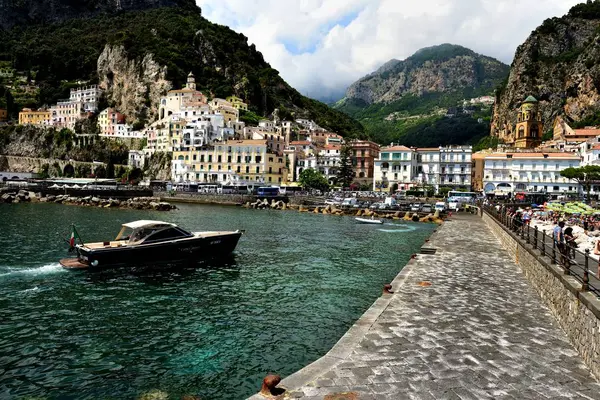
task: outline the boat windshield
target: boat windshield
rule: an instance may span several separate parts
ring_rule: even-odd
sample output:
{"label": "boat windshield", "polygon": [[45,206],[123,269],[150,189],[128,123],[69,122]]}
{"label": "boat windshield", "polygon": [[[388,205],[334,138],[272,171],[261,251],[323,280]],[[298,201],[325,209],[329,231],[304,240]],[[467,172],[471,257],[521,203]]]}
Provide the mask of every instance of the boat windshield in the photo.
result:
{"label": "boat windshield", "polygon": [[191,233],[177,227],[147,227],[134,230],[129,239],[129,244],[151,243],[176,239],[187,237],[192,237]]}

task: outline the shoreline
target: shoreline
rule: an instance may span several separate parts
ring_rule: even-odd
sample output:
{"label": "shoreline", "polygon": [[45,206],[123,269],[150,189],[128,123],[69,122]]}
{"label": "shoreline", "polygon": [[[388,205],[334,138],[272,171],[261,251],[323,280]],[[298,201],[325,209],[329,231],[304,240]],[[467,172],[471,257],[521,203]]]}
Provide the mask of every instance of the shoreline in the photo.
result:
{"label": "shoreline", "polygon": [[198,197],[183,198],[179,197],[161,197],[159,201],[186,204],[213,205],[231,206],[242,207],[247,209],[264,210],[292,211],[328,215],[359,217],[369,217],[392,220],[442,224],[445,218],[438,213],[427,213],[406,211],[388,210],[373,210],[366,208],[341,208],[331,205],[309,205],[286,203],[282,200],[276,201],[273,198],[270,204],[267,199],[250,202],[249,196],[245,196],[245,202],[237,202],[229,200],[215,200],[215,196],[205,199]]}
{"label": "shoreline", "polygon": [[0,204],[39,203],[51,203],[87,207],[128,209],[141,210],[168,211],[176,209],[177,207],[167,202],[162,202],[160,198],[152,197],[134,197],[122,200],[110,198],[107,199],[94,196],[85,196],[85,197],[66,195],[46,195],[29,191],[21,190],[17,192],[6,192],[0,196]]}

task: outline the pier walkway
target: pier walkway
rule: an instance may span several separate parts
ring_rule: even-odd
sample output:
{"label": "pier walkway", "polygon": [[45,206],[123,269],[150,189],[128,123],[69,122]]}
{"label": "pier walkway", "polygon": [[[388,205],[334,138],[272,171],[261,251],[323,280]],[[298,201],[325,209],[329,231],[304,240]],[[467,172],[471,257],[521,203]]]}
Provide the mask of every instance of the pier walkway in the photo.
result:
{"label": "pier walkway", "polygon": [[593,377],[536,293],[528,284],[518,267],[479,217],[467,215],[455,218],[438,229],[426,246],[437,249],[435,255],[420,255],[407,266],[393,295],[377,310],[379,300],[326,356],[283,381],[281,385],[288,388],[285,398],[340,400],[405,399],[600,399],[600,385]]}

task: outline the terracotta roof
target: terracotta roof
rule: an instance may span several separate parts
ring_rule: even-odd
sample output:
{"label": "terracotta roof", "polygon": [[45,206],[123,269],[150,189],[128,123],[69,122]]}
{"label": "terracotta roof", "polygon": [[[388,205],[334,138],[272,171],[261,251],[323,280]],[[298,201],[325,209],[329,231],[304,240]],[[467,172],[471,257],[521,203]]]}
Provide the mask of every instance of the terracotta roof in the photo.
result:
{"label": "terracotta roof", "polygon": [[309,141],[293,141],[289,143],[291,144],[289,145],[310,145],[313,143]]}
{"label": "terracotta roof", "polygon": [[405,146],[392,146],[394,147],[383,148],[380,150],[385,151],[413,151],[413,150]]}
{"label": "terracotta roof", "polygon": [[323,147],[323,149],[328,150],[339,150],[341,149],[341,145],[327,145]]}
{"label": "terracotta roof", "polygon": [[434,147],[430,148],[417,148],[416,150],[417,152],[422,151],[438,151],[440,150],[439,147]]}
{"label": "terracotta roof", "polygon": [[[574,131],[576,136],[600,136],[600,129],[575,129]],[[567,135],[567,139],[569,136],[570,135]]]}
{"label": "terracotta roof", "polygon": [[600,150],[600,144],[598,145],[596,145],[592,147],[592,150]]}

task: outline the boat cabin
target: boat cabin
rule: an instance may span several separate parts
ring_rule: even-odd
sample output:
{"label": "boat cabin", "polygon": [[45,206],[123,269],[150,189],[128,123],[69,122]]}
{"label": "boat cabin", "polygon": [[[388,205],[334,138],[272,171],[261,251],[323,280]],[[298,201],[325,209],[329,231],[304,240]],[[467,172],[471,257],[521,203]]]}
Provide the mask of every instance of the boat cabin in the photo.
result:
{"label": "boat cabin", "polygon": [[154,243],[164,241],[184,238],[193,236],[193,234],[171,223],[156,221],[141,220],[129,223],[123,225],[121,230],[114,241],[125,241],[129,245],[138,245],[144,243]]}
{"label": "boat cabin", "polygon": [[158,221],[142,220],[124,224],[121,230],[114,241],[109,242],[89,243],[84,244],[85,247],[92,249],[131,246],[164,242],[165,241],[189,238],[195,236],[188,231],[170,223]]}

